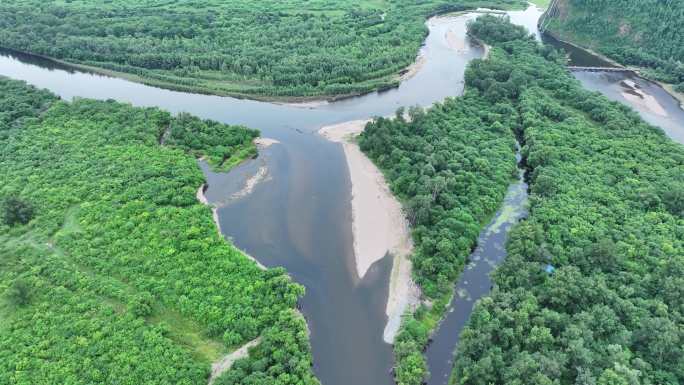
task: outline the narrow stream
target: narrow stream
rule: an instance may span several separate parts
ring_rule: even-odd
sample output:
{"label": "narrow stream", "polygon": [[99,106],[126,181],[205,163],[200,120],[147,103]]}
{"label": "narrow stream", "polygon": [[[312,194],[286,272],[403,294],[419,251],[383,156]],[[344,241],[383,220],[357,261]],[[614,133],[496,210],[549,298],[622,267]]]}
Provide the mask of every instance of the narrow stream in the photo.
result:
{"label": "narrow stream", "polygon": [[[173,113],[188,112],[203,118],[260,129],[263,137],[276,139],[279,143],[261,149],[259,158],[245,163],[228,173],[213,173],[205,164],[200,164],[208,180],[207,199],[217,205],[222,232],[238,246],[267,266],[284,266],[295,280],[308,289],[300,304],[310,326],[315,372],[324,385],[391,385],[392,347],[382,341],[391,261],[387,258],[377,262],[360,282],[356,277],[351,226],[350,189],[347,166],[341,147],[315,134],[320,127],[346,121],[393,114],[398,107],[415,105],[428,106],[447,97],[462,94],[465,68],[469,61],[482,56],[482,49],[469,43],[465,36],[466,22],[477,14],[433,18],[427,22],[430,32],[421,51],[426,60],[418,72],[395,89],[321,105],[295,106],[171,91],[72,69],[56,62],[0,49],[0,74],[48,89],[67,100],[77,97],[117,100],[139,106],[157,106]],[[433,377],[430,384],[444,384],[451,369],[451,357],[461,329],[468,318],[474,301],[490,291],[489,271],[505,257],[504,242],[509,228],[525,214],[526,185],[521,178],[510,187],[504,205],[479,239],[479,246],[459,282],[449,315],[444,321],[427,353]],[[645,119],[664,128],[668,134],[681,141],[684,137],[682,111],[672,106],[673,98],[660,92],[650,83],[638,79],[638,84],[653,95],[668,113],[669,127],[661,116],[649,118],[645,111],[639,111]],[[576,73],[576,77],[588,88],[597,90],[628,105],[617,88],[623,79]],[[531,6],[527,11],[510,12],[511,20],[534,30],[541,11]],[[237,193],[245,189],[245,183],[259,173],[262,177],[244,197]],[[446,36],[450,32],[464,40],[457,48],[447,42]]]}
{"label": "narrow stream", "polygon": [[512,227],[527,215],[528,188],[521,162],[520,148],[516,155],[518,166],[518,179],[513,183],[509,187],[501,207],[487,226],[480,234],[477,242],[478,246],[470,256],[467,264],[454,289],[454,296],[448,308],[448,313],[432,337],[432,341],[426,350],[426,354],[430,375],[427,385],[448,385],[452,370],[454,354],[457,348],[460,334],[467,322],[477,300],[489,294],[492,285],[490,274],[505,258],[507,254],[505,247],[507,236]]}

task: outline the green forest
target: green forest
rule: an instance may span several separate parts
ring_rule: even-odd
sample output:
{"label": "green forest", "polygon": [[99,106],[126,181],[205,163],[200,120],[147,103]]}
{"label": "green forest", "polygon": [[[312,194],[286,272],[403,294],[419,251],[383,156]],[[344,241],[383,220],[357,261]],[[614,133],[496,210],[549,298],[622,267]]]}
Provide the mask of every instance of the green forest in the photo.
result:
{"label": "green forest", "polygon": [[684,24],[684,2],[677,0],[559,0],[558,11],[549,26],[550,31],[561,38],[595,50],[623,64],[645,68],[643,73],[654,79],[674,84],[679,92],[684,92],[684,34],[681,29]]}
{"label": "green forest", "polygon": [[46,56],[111,73],[119,74],[133,80],[174,89],[224,95],[274,98],[326,97],[357,94],[399,85],[399,73],[414,61],[427,32],[426,17],[436,14],[479,7],[524,7],[526,3],[520,0],[365,0],[361,1],[291,0],[228,1],[208,0],[49,0],[5,0],[0,3],[0,46]]}
{"label": "green forest", "polygon": [[235,372],[228,371],[217,384],[318,384],[311,372],[312,362],[305,323],[294,309],[304,287],[292,282],[282,269],[263,270],[218,234],[209,207],[197,202],[196,193],[205,180],[195,158],[205,155],[215,167],[227,167],[256,152],[253,141],[258,131],[206,121],[185,114],[175,117],[156,108],[138,108],[114,102],[77,99],[70,103],[21,82],[0,78],[0,235],[0,384],[206,384],[211,362],[260,335],[262,340],[250,357],[235,364]]}
{"label": "green forest", "polygon": [[[494,292],[477,305],[458,347],[453,384],[489,384],[676,385],[684,382],[684,147],[667,138],[661,130],[644,122],[633,110],[582,88],[555,60],[547,60],[547,49],[528,39],[520,39],[517,28],[498,18],[480,18],[470,32],[495,47],[489,60],[474,62],[468,70],[468,94],[497,94],[496,101],[514,104],[518,117],[517,132],[522,139],[531,190],[529,217],[513,229],[507,246],[508,258],[496,271]],[[515,92],[499,92],[508,88]]]}

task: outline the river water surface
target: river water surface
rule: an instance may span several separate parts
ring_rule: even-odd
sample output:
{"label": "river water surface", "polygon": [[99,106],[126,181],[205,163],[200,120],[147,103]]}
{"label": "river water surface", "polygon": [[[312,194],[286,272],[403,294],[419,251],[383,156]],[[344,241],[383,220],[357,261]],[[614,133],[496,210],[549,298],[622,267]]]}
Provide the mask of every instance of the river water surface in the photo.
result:
{"label": "river water surface", "polygon": [[[244,164],[227,173],[214,173],[201,164],[208,181],[207,198],[219,207],[219,220],[223,234],[266,266],[282,266],[308,290],[300,305],[310,327],[315,372],[324,385],[391,385],[392,347],[382,341],[391,259],[378,260],[360,282],[356,276],[352,240],[349,172],[341,147],[315,134],[320,127],[346,121],[393,114],[398,107],[416,105],[425,106],[462,92],[465,67],[469,61],[482,56],[482,48],[471,45],[465,37],[466,24],[475,14],[434,18],[428,21],[430,32],[421,51],[425,62],[415,76],[403,82],[398,88],[316,106],[292,106],[230,98],[171,91],[81,71],[48,60],[0,49],[0,74],[48,89],[67,100],[76,97],[117,100],[139,106],[156,106],[174,113],[188,112],[203,118],[260,129],[264,137],[276,139],[279,143],[260,150],[259,158]],[[489,291],[489,270],[506,255],[503,247],[508,227],[524,213],[525,185],[521,179],[510,188],[505,203],[492,224],[481,234],[479,246],[458,285],[451,312],[444,322],[427,354],[434,376],[430,383],[443,384],[451,366],[451,354],[474,301]],[[616,100],[622,96],[615,89],[622,79],[605,77],[600,74],[575,74],[587,88],[595,89]],[[683,135],[681,111],[670,110],[672,98],[651,88],[652,83],[642,83],[670,113],[671,127],[664,129],[672,136]],[[510,13],[512,21],[536,31],[536,22],[541,12],[533,6],[526,11]],[[254,175],[260,175],[260,182],[245,196],[237,194]],[[639,110],[648,121],[666,126],[661,115],[653,120]],[[454,45],[453,35],[464,41]]]}

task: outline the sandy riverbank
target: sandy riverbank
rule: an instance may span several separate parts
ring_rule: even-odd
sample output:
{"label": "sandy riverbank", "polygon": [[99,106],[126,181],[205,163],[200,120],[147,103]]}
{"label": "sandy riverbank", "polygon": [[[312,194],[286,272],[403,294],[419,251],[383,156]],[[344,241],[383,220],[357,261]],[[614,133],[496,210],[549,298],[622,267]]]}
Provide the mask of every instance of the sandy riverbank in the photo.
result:
{"label": "sandy riverbank", "polygon": [[411,78],[417,74],[421,70],[425,64],[427,60],[425,56],[421,51],[416,58],[415,62],[413,63],[402,72],[400,76],[400,81],[405,81]]}
{"label": "sandy riverbank", "polygon": [[356,120],[322,128],[319,133],[330,141],[341,143],[346,157],[352,186],[352,207],[354,250],[358,278],[363,278],[370,266],[390,252],[394,259],[389,287],[389,294],[386,310],[388,322],[384,335],[385,342],[392,342],[399,327],[402,315],[419,301],[419,291],[411,277],[411,264],[409,257],[412,251],[412,244],[409,227],[403,213],[401,205],[391,192],[381,171],[361,151],[354,138],[363,131],[368,120]]}
{"label": "sandy riverbank", "polygon": [[222,236],[222,234],[219,220],[217,210],[217,208],[209,203],[204,193],[205,186],[203,183],[199,188],[196,194],[197,200],[201,203],[205,205],[211,206],[213,219],[214,221],[219,235]]}

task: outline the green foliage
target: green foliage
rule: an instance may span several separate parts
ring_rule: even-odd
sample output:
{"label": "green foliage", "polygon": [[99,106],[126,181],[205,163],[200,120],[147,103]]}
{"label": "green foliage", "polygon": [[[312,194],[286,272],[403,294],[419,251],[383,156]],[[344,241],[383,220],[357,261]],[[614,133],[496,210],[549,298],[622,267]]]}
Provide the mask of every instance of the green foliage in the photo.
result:
{"label": "green foliage", "polygon": [[[528,74],[509,97],[521,119],[524,149],[531,181],[530,214],[527,220],[517,225],[510,234],[507,259],[494,273],[495,287],[490,297],[480,300],[461,336],[454,375],[456,384],[679,384],[684,382],[684,217],[682,213],[682,176],[684,172],[684,148],[666,137],[662,131],[645,123],[635,112],[596,93],[585,91],[546,51],[530,40],[524,39],[495,44],[490,61],[474,63],[470,74],[481,81],[468,84],[485,93],[490,87],[504,88],[514,74]],[[548,263],[556,268],[552,274],[544,270]],[[486,34],[478,38],[492,42]]]}
{"label": "green foliage", "polygon": [[129,304],[131,313],[137,317],[146,317],[152,315],[152,307],[154,303],[154,299],[152,295],[148,292],[142,292],[132,297]]}
{"label": "green foliage", "polygon": [[650,76],[669,83],[679,84],[684,81],[684,35],[681,30],[684,20],[684,2],[676,0],[560,0],[560,11],[549,27],[552,32],[567,40],[573,41],[598,51],[624,64],[646,67]]}
{"label": "green foliage", "polygon": [[181,113],[169,123],[168,130],[162,137],[162,141],[166,144],[178,147],[197,156],[206,156],[212,164],[224,169],[230,168],[243,160],[257,155],[256,147],[249,145],[260,133],[256,130],[252,130],[242,126],[240,130],[235,130],[235,127],[208,120],[203,120],[186,113]]}
{"label": "green foliage", "polygon": [[[477,21],[472,21],[468,23],[468,33],[473,36],[486,36],[488,43],[492,44],[527,38],[531,39],[535,38],[522,26],[515,25],[511,27],[511,24],[502,24],[499,16],[486,14],[478,17]],[[506,20],[509,21],[508,16],[506,16]]]}
{"label": "green foliage", "polygon": [[[84,384],[97,383],[194,384],[205,383],[209,372],[209,361],[269,330],[285,326],[280,313],[293,309],[304,288],[292,282],[282,269],[263,270],[217,234],[210,208],[197,202],[195,193],[204,180],[195,157],[206,155],[218,165],[222,159],[239,159],[242,155],[254,153],[254,131],[182,115],[176,118],[156,108],[135,108],[126,104],[79,99],[67,103],[19,82],[0,78],[0,105],[20,110],[0,112],[11,134],[0,140],[0,196],[18,195],[35,206],[35,216],[27,226],[0,226],[0,287],[12,292],[26,293],[16,285],[18,276],[31,283],[30,301],[16,310],[0,308],[0,384]],[[302,373],[309,368],[282,369],[295,383],[311,374]],[[298,345],[301,360],[310,359],[308,346]],[[235,336],[225,345],[220,340],[226,333]]]}
{"label": "green foliage", "polygon": [[3,221],[6,225],[11,226],[18,224],[26,224],[30,221],[34,214],[34,210],[31,204],[15,197],[8,197],[2,201],[1,205],[2,209],[2,214]]}
{"label": "green foliage", "polygon": [[403,323],[400,331],[395,340],[393,349],[396,363],[395,374],[395,379],[398,384],[407,385],[418,385],[422,384],[428,373],[427,364],[422,354],[423,349],[427,345],[430,331],[430,328],[418,320],[418,317],[408,317]]}
{"label": "green foliage", "polygon": [[403,0],[286,0],[237,0],[229,1],[207,0],[155,0],[79,1],[7,0],[0,3],[0,45],[56,58],[75,63],[127,74],[148,83],[181,89],[231,95],[324,96],[360,93],[398,85],[400,71],[413,62],[426,34],[425,18],[430,15],[479,7],[524,7],[526,2],[518,0],[428,0],[419,2]]}

